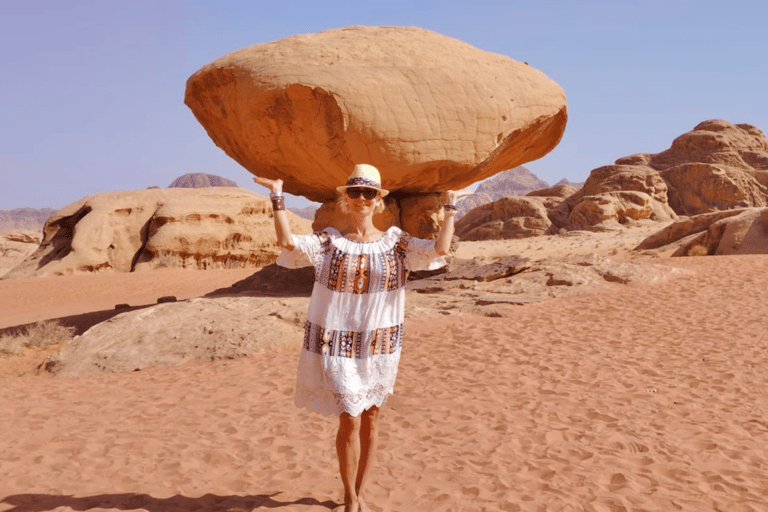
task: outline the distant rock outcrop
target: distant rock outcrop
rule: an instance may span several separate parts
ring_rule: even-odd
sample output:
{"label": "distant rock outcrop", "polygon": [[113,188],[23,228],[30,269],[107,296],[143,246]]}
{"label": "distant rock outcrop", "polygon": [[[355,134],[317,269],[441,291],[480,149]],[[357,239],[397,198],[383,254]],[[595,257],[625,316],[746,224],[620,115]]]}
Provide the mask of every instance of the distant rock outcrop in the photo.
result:
{"label": "distant rock outcrop", "polygon": [[0,210],[0,230],[5,231],[18,229],[36,231],[41,233],[46,220],[57,211],[49,208],[18,208],[9,210]]}
{"label": "distant rock outcrop", "polygon": [[299,208],[291,207],[287,207],[287,209],[300,217],[309,220],[313,220],[318,209],[318,206],[306,206],[308,207]]}
{"label": "distant rock outcrop", "polygon": [[[260,267],[275,260],[280,251],[276,244],[270,203],[268,199],[248,190],[228,187],[197,189],[159,189],[105,193],[88,197],[71,204],[50,217],[45,225],[43,241],[35,252],[4,277],[9,278],[110,271],[125,272],[150,269],[164,266],[197,269],[219,268]],[[293,229],[298,233],[311,232],[309,222],[289,213]]]}
{"label": "distant rock outcrop", "polygon": [[481,183],[477,188],[472,196],[468,196],[460,200],[457,205],[457,219],[461,219],[467,213],[473,209],[485,204],[510,196],[522,196],[532,191],[548,187],[549,185],[524,166],[518,167],[504,171]]}
{"label": "distant rock outcrop", "polygon": [[[460,188],[545,155],[559,143],[567,120],[565,93],[556,83],[531,66],[430,31],[413,27],[371,27],[357,26],[291,37],[235,51],[201,68],[187,82],[185,102],[216,144],[255,176],[284,179],[284,190],[317,202],[332,202],[336,195],[335,187],[345,182],[355,163],[368,163],[378,167],[392,199]],[[399,207],[403,216],[415,213]]]}
{"label": "distant rock outcrop", "polygon": [[236,187],[238,186],[234,181],[215,175],[203,173],[189,173],[176,178],[169,186],[169,188],[194,188],[217,187]]}

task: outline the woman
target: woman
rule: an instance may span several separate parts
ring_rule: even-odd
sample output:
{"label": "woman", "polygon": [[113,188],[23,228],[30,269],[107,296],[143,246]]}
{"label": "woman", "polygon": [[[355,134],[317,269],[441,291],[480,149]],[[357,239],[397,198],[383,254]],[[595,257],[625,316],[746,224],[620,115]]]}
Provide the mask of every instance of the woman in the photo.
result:
{"label": "woman", "polygon": [[417,239],[395,227],[383,232],[374,226],[373,215],[384,210],[384,198],[389,192],[381,188],[379,171],[366,163],[355,166],[346,184],[338,188],[341,211],[349,215],[350,227],[342,233],[332,227],[311,235],[291,235],[282,194],[282,180],[272,180],[256,177],[255,182],[271,190],[275,225],[278,243],[284,250],[277,261],[278,265],[294,268],[314,266],[315,278],[297,376],[296,405],[314,412],[339,415],[339,425],[336,441],[340,472],[345,491],[344,512],[370,511],[362,496],[377,447],[377,421],[380,408],[393,390],[400,354],[405,295],[404,288],[407,271],[439,268],[445,264],[443,256],[448,254],[454,230],[455,203],[458,193],[448,192],[448,204],[444,206],[445,218],[436,241]]}

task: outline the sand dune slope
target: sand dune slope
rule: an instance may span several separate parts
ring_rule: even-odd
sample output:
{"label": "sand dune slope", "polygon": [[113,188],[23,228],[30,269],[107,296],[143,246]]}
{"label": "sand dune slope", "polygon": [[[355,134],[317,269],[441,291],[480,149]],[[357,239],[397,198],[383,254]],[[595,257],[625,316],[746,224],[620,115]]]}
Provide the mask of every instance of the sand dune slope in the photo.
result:
{"label": "sand dune slope", "polygon": [[[503,318],[448,316],[407,321],[404,355],[396,390],[382,413],[380,457],[368,493],[374,511],[766,511],[768,500],[768,298],[768,256],[734,256],[664,260],[688,271],[654,286],[612,286],[596,294],[564,298],[523,306],[507,306]],[[305,413],[292,407],[295,349],[281,348],[250,358],[115,375],[54,380],[29,377],[0,379],[0,512],[93,510],[198,511],[328,511],[342,503],[334,450],[335,420]]]}

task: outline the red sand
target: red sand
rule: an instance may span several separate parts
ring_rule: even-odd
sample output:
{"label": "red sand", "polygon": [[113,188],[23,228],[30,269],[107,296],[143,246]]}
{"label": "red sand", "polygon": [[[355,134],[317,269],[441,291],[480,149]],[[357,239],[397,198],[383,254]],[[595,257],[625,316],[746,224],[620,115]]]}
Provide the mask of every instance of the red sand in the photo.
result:
{"label": "red sand", "polygon": [[[662,260],[689,272],[653,286],[612,286],[605,292],[504,309],[504,318],[448,316],[407,321],[404,353],[395,393],[382,411],[381,451],[367,497],[374,511],[768,511],[768,255]],[[183,511],[327,511],[342,503],[334,449],[335,420],[294,409],[292,398],[297,349],[282,349],[235,361],[193,364],[171,369],[83,378],[8,377],[0,380],[0,512],[108,510]],[[161,275],[151,272],[134,287],[125,275],[86,276],[23,286],[26,319],[90,308],[112,308],[114,302],[153,301],[162,294],[206,291],[200,272],[163,287]],[[4,324],[24,322],[8,312],[7,282],[1,283]],[[54,284],[67,283],[65,300]]]}

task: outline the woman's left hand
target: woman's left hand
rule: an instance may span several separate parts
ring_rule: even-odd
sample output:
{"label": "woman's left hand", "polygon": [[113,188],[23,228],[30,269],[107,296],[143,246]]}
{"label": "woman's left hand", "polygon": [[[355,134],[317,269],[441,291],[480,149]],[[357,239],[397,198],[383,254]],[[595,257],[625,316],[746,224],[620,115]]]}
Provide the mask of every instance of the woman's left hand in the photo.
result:
{"label": "woman's left hand", "polygon": [[455,205],[457,200],[461,198],[467,196],[475,194],[467,188],[457,191],[450,190],[446,192],[446,197],[448,205],[449,204]]}

